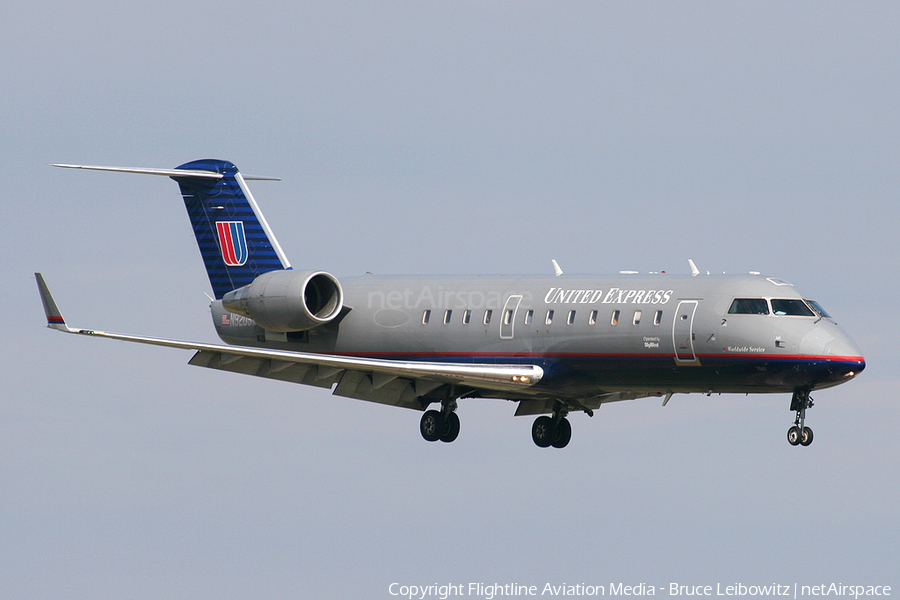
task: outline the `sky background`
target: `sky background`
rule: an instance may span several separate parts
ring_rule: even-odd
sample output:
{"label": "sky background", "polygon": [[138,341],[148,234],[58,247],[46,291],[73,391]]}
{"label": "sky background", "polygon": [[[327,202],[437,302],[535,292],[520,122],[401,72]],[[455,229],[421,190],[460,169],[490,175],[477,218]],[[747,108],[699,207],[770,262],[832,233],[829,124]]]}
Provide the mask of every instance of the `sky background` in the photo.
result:
{"label": "sky background", "polygon": [[[900,5],[894,2],[567,2],[201,2],[12,3],[0,11],[0,155],[4,177],[2,400],[0,404],[0,598],[389,598],[390,583],[683,584],[891,585],[900,594],[897,367],[897,181],[900,174]],[[620,270],[688,272],[688,257],[710,273],[759,271],[786,279],[820,301],[862,348],[869,366],[853,383],[817,393],[807,421],[817,434],[810,449],[788,446],[789,396],[677,396],[664,408],[651,398],[604,406],[592,419],[574,413],[572,443],[563,451],[537,449],[530,438],[531,418],[513,418],[514,404],[502,401],[461,401],[462,432],[455,444],[426,444],[417,432],[420,413],[331,396],[327,391],[189,367],[190,353],[48,332],[32,273],[43,272],[70,325],[215,343],[207,306],[209,286],[175,182],[166,178],[52,169],[52,162],[169,168],[200,157],[228,159],[246,174],[282,177],[282,182],[250,182],[255,196],[293,265],[337,275],[551,273],[554,257],[567,273],[614,273]]]}

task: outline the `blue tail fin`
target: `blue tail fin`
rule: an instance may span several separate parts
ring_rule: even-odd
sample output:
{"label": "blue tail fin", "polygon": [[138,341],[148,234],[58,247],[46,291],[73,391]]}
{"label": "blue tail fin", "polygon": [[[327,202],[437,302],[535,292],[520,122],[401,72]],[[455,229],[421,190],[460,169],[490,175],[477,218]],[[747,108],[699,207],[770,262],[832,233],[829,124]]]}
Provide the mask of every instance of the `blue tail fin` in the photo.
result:
{"label": "blue tail fin", "polygon": [[179,185],[216,300],[220,299],[228,292],[250,283],[260,274],[275,270],[289,269],[290,265],[259,209],[238,169],[231,162],[206,159],[183,164],[177,170],[218,173],[221,177],[217,178],[188,174],[171,176]]}

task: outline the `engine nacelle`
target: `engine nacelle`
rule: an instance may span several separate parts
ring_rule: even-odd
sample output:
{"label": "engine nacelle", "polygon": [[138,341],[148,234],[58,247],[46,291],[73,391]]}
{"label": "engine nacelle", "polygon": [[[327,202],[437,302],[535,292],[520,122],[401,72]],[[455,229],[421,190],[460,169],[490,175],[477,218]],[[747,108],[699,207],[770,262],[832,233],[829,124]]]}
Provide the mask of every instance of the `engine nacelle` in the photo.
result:
{"label": "engine nacelle", "polygon": [[343,306],[343,291],[337,279],[328,273],[320,271],[302,271],[284,270],[264,273],[249,284],[225,294],[223,298],[223,305],[226,310],[249,317],[266,330],[278,332],[292,332],[309,330],[329,322],[338,316]]}

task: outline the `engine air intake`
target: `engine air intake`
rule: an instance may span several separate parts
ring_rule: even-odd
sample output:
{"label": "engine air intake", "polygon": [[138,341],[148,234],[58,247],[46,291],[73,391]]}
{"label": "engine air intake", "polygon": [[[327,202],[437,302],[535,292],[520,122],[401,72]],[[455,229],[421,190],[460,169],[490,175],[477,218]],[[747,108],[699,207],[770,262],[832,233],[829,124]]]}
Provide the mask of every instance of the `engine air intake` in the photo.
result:
{"label": "engine air intake", "polygon": [[223,298],[223,305],[226,310],[249,317],[266,330],[280,332],[305,331],[330,322],[339,314],[343,306],[343,292],[337,279],[326,272],[280,270],[265,273],[257,277],[252,283],[227,293]]}

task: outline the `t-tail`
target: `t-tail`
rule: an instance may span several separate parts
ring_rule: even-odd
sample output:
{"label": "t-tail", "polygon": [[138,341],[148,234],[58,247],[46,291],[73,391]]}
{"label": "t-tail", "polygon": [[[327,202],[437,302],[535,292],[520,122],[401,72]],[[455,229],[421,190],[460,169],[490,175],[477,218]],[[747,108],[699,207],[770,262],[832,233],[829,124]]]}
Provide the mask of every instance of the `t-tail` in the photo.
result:
{"label": "t-tail", "polygon": [[228,292],[249,284],[262,273],[291,268],[289,263],[258,207],[243,177],[233,163],[219,160],[198,160],[179,166],[176,170],[211,172],[219,174],[221,178],[173,176],[179,185],[191,223],[216,299],[220,299]]}
{"label": "t-tail", "polygon": [[211,285],[216,299],[222,299],[226,293],[251,283],[261,274],[272,271],[290,269],[290,264],[262,214],[247,185],[245,179],[233,163],[221,160],[206,159],[188,162],[174,169],[106,167],[78,165],[54,165],[62,167],[170,176],[178,183]]}

